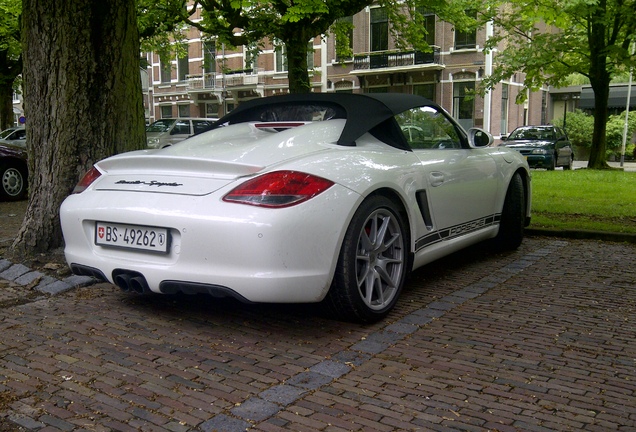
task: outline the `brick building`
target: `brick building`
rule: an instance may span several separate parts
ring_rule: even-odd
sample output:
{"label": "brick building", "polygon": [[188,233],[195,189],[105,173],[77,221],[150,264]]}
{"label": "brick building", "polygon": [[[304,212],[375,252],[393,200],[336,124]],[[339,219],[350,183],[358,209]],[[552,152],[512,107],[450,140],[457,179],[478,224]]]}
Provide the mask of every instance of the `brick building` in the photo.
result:
{"label": "brick building", "polygon": [[[517,74],[507,81],[499,84],[484,97],[472,97],[470,92],[476,88],[492,66],[492,56],[482,50],[491,28],[487,26],[474,32],[459,32],[449,23],[442,21],[432,14],[425,17],[429,44],[434,48],[432,53],[398,49],[389,31],[390,22],[381,7],[367,7],[348,19],[353,23],[354,29],[350,38],[354,55],[348,59],[337,59],[333,34],[307,42],[313,50],[308,55],[312,92],[353,92],[358,93],[381,92],[413,93],[425,96],[439,103],[465,127],[477,126],[489,130],[496,138],[520,125],[547,123],[547,90],[530,94],[523,106],[514,101],[523,84],[523,74]],[[148,53],[149,69],[146,96],[146,114],[149,121],[167,117],[219,117],[245,100],[288,92],[288,85],[284,46],[278,46],[266,40],[259,54],[254,56],[246,46],[229,50],[202,36],[198,30],[191,28],[188,34],[187,55],[163,60],[155,53]]]}

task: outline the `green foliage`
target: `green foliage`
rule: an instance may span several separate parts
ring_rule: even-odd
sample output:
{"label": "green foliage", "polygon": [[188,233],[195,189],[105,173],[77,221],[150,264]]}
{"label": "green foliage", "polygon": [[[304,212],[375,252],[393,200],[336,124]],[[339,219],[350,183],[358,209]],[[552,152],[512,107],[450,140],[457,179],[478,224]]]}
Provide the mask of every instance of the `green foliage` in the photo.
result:
{"label": "green foliage", "polygon": [[[609,151],[617,156],[621,154],[625,123],[625,110],[621,114],[610,116],[607,123],[607,147]],[[627,143],[630,143],[631,138],[636,130],[636,111],[630,111],[628,118]]]}
{"label": "green foliage", "polygon": [[566,86],[570,86],[589,85],[590,83],[589,78],[579,73],[573,73],[566,77],[565,80],[564,85]]}
{"label": "green foliage", "polygon": [[[569,138],[573,145],[580,147],[590,148],[592,143],[592,135],[594,127],[594,117],[580,110],[576,110],[573,112],[567,113],[566,122],[566,130]],[[554,119],[555,125],[563,126],[563,118]]]}
{"label": "green foliage", "polygon": [[162,58],[171,57],[182,52],[186,49],[186,36],[184,32],[184,24],[195,10],[195,6],[189,9],[183,0],[137,0],[137,18],[142,52],[154,51],[158,53]]}
{"label": "green foliage", "polygon": [[0,0],[0,86],[11,85],[20,72],[21,66],[20,55],[21,57],[20,24],[19,20],[22,5],[21,0]]}

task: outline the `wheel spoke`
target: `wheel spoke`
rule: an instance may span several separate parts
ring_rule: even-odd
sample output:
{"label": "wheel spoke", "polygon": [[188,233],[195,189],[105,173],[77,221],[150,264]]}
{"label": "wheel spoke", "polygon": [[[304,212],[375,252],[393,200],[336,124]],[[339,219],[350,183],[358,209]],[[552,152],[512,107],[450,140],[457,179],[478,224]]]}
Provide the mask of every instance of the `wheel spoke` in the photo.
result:
{"label": "wheel spoke", "polygon": [[365,304],[372,308],[381,308],[391,301],[397,291],[397,286],[402,275],[404,261],[402,239],[399,226],[392,214],[384,210],[378,210],[369,216],[360,235],[356,259],[358,290]]}
{"label": "wheel spoke", "polygon": [[[376,277],[375,279],[374,290],[376,294],[376,304],[380,305],[384,305],[385,303],[385,290],[384,290],[381,277]],[[378,274],[376,274],[376,276],[381,276]]]}

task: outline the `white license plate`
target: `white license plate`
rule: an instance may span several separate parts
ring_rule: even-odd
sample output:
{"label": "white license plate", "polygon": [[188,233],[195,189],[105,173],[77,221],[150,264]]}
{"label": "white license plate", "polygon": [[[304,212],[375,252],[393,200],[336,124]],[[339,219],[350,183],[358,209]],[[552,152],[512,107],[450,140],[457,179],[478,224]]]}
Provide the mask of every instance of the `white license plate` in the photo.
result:
{"label": "white license plate", "polygon": [[95,244],[102,246],[109,246],[167,253],[169,249],[170,238],[168,229],[164,228],[122,224],[106,222],[96,222]]}

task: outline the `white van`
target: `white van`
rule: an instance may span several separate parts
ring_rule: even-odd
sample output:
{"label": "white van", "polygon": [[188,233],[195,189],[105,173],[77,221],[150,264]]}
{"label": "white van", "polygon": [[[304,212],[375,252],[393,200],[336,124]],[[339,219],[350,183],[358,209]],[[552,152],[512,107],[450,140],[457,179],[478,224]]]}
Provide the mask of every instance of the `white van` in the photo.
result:
{"label": "white van", "polygon": [[198,132],[200,132],[210,126],[218,119],[214,118],[167,118],[158,120],[146,127],[147,145],[150,148],[161,148],[169,146],[181,141]]}

